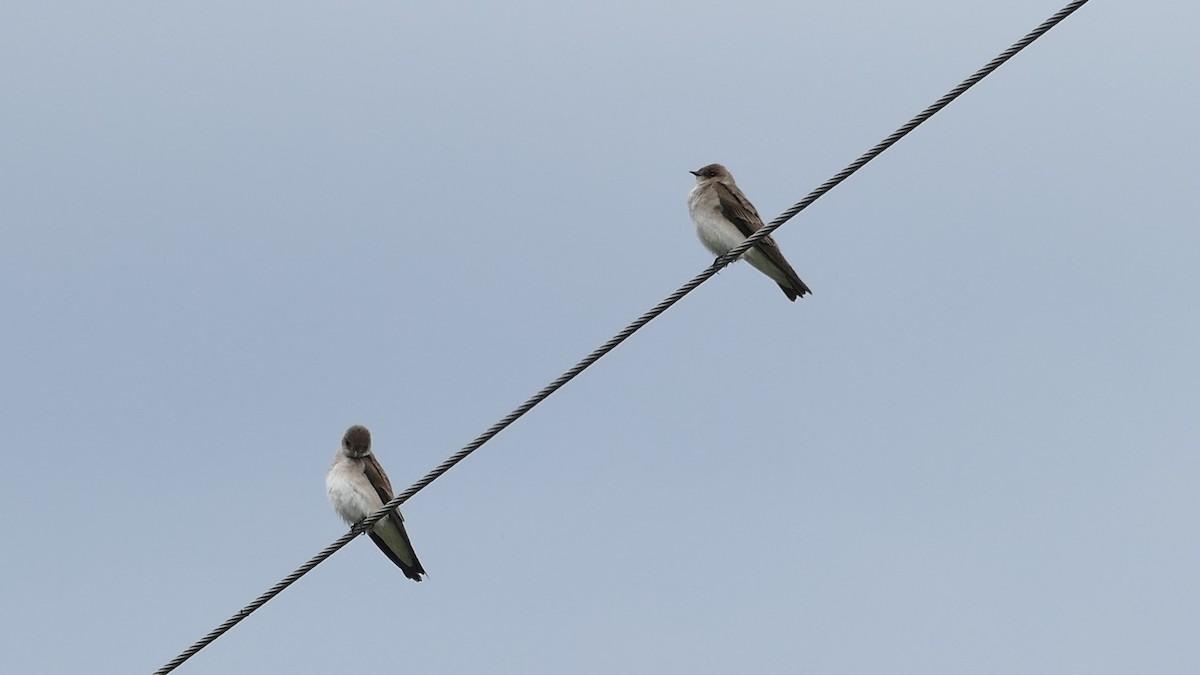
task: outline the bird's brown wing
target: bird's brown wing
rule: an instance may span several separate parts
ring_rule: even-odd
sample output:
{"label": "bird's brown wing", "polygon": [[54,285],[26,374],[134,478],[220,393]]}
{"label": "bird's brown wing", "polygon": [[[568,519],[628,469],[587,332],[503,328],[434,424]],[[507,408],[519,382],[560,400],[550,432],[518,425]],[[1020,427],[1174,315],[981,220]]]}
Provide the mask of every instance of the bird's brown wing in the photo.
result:
{"label": "bird's brown wing", "polygon": [[[390,519],[399,531],[411,557],[411,561],[404,560],[393,551],[380,536],[371,530],[367,533],[377,546],[393,563],[397,565],[408,578],[417,581],[422,580],[420,575],[425,573],[410,541],[403,523],[403,518],[398,508],[391,510],[385,518]],[[364,473],[376,491],[382,502],[386,503],[394,497],[392,487],[386,474],[373,454],[366,456],[364,463]]]}
{"label": "bird's brown wing", "polygon": [[[737,226],[739,230],[744,236],[748,237],[763,227],[763,221],[752,204],[742,195],[720,182],[714,183],[723,215]],[[758,242],[758,248],[764,252],[771,260],[785,269],[791,268],[783,259],[782,253],[772,237],[768,236]]]}
{"label": "bird's brown wing", "polygon": [[375,454],[368,454],[363,463],[364,473],[382,501],[385,502],[390,501],[394,496],[391,484],[386,474],[374,455]]}
{"label": "bird's brown wing", "polygon": [[736,225],[743,235],[748,237],[763,226],[761,218],[754,207],[744,196],[733,190],[727,185],[715,180],[712,184],[717,194],[723,215]]}
{"label": "bird's brown wing", "polygon": [[[763,221],[752,204],[738,191],[733,190],[723,183],[715,182],[714,184],[723,215],[736,226],[743,235],[748,237],[763,227]],[[791,283],[792,288],[780,285],[791,300],[812,292],[786,260],[776,242],[768,235],[758,242],[756,248],[787,276]]]}

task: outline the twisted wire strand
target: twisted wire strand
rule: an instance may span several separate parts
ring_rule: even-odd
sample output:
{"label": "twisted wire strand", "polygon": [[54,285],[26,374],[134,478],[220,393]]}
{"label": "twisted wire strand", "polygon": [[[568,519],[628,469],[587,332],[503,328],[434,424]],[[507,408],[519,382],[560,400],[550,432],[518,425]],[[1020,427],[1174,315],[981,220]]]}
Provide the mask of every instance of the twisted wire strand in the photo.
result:
{"label": "twisted wire strand", "polygon": [[717,263],[729,259],[721,267],[734,261],[757,242],[769,235],[783,224],[897,142],[1033,42],[1089,1],[1075,0],[1061,9],[993,59],[846,167],[811,192],[798,202],[726,254]]}
{"label": "twisted wire strand", "polygon": [[882,153],[1082,6],[1089,0],[1075,0],[1067,5],[880,142],[736,247],[732,249],[611,338],[405,490],[376,511],[158,670],[152,675],[164,675],[172,671],[314,568],[352,540],[369,529],[390,511],[402,504],[471,454],[662,313],[796,215]]}

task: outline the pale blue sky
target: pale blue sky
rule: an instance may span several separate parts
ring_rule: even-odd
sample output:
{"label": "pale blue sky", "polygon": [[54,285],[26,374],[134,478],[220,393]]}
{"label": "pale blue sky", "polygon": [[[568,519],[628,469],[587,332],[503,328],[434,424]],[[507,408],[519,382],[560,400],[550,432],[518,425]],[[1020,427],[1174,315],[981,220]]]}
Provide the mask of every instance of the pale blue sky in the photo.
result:
{"label": "pale blue sky", "polygon": [[[9,465],[0,475],[0,641],[3,672],[135,674],[156,669],[345,531],[325,499],[322,477],[347,425],[367,424],[393,483],[401,490],[710,262],[687,217],[688,170],[722,161],[766,218],[773,217],[1058,9],[1064,2],[515,2],[506,3],[232,2],[7,3],[0,16],[0,422]],[[815,295],[794,304],[745,263],[724,271],[403,508],[429,580],[410,583],[365,539],[357,540],[176,671],[180,673],[1064,673],[1192,672],[1199,668],[1200,376],[1200,85],[1195,2],[1092,3],[777,233],[778,242]]]}

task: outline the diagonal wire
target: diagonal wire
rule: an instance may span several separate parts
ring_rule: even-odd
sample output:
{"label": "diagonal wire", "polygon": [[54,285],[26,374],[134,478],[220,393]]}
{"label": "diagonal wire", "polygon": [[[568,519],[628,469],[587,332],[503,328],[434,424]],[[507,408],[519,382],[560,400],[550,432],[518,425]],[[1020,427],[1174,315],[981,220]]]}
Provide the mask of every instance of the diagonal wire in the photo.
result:
{"label": "diagonal wire", "polygon": [[297,569],[158,670],[152,675],[166,675],[335,553],[341,548],[468,456],[666,310],[808,206],[897,142],[1015,55],[1089,1],[1075,0],[1067,5],[880,142],[736,247],[714,261],[711,265],[630,324],[419,480],[362,521]]}

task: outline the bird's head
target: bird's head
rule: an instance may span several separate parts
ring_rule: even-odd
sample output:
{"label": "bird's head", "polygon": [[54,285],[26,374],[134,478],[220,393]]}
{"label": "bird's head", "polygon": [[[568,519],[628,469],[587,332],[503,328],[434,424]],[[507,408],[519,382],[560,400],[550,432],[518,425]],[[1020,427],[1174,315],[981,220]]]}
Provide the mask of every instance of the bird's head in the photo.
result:
{"label": "bird's head", "polygon": [[342,441],[342,447],[348,456],[356,458],[365,457],[370,454],[371,438],[369,430],[365,427],[360,425],[354,425],[347,430]]}
{"label": "bird's head", "polygon": [[705,166],[695,171],[689,172],[696,176],[697,183],[701,183],[714,180],[721,181],[732,181],[731,176],[723,165],[714,163]]}

